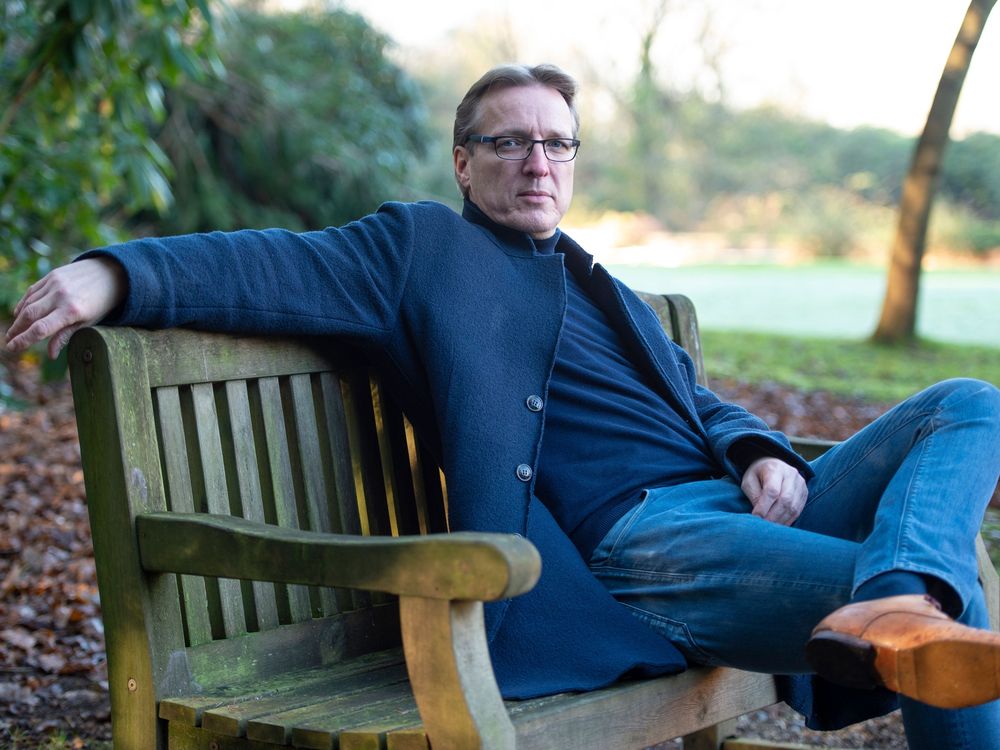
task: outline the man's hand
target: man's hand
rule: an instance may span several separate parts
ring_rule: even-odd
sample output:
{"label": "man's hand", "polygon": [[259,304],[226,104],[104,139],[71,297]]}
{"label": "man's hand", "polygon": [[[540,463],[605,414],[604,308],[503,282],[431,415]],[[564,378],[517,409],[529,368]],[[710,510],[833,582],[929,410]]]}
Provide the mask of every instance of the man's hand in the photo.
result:
{"label": "man's hand", "polygon": [[769,521],[783,525],[791,525],[797,519],[805,505],[808,495],[808,490],[805,481],[797,469],[779,459],[771,457],[764,457],[753,462],[744,473],[741,484],[741,488],[753,507],[753,514]]}
{"label": "man's hand", "polygon": [[7,334],[7,349],[13,352],[20,352],[37,342],[49,337],[48,352],[54,359],[76,330],[100,321],[123,300],[127,291],[127,279],[122,265],[110,258],[102,257],[83,260],[55,269],[29,288],[14,310],[14,320]]}

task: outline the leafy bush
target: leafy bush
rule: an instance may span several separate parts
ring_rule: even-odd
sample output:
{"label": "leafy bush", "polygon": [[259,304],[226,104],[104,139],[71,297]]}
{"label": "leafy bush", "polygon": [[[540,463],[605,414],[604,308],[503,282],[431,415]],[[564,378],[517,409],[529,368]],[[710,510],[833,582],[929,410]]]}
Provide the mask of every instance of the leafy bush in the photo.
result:
{"label": "leafy bush", "polygon": [[404,199],[414,195],[407,176],[423,154],[428,140],[426,117],[417,87],[387,56],[390,41],[358,15],[344,11],[266,15],[242,10],[219,52],[228,75],[205,83],[192,81],[168,93],[169,118],[158,139],[176,169],[172,184],[176,200],[161,217],[147,213],[139,219],[152,223],[151,230],[159,234],[280,225],[292,229],[308,229],[343,223],[369,212],[387,199]]}
{"label": "leafy bush", "polygon": [[8,310],[27,284],[84,247],[103,244],[117,237],[112,216],[118,210],[164,209],[172,199],[165,175],[170,165],[149,134],[149,125],[163,118],[163,88],[188,76],[196,76],[213,58],[213,26],[208,0],[55,0],[46,3],[8,2],[0,10],[0,232],[0,310]]}

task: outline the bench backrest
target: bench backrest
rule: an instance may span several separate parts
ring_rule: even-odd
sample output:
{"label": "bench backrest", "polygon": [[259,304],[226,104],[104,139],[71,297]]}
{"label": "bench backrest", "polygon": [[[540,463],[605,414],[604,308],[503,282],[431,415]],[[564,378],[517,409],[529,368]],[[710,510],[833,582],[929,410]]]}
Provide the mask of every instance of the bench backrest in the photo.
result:
{"label": "bench backrest", "polygon": [[[283,526],[353,534],[412,534],[447,530],[447,496],[441,472],[393,401],[381,390],[378,375],[349,351],[325,341],[241,337],[188,331],[93,328],[74,335],[69,354],[108,649],[112,701],[149,705],[162,698],[301,667],[322,664],[399,645],[398,612],[391,598],[362,592],[143,573],[133,526],[136,515],[153,511],[224,513]],[[646,295],[670,335],[690,351],[704,379],[694,309],[685,297]],[[113,705],[117,722],[130,712]]]}

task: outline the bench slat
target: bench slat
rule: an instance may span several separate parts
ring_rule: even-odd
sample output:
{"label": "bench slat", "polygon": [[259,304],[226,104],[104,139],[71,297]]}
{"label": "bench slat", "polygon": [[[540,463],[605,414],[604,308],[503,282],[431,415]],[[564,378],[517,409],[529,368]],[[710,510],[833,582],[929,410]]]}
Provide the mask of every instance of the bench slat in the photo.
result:
{"label": "bench slat", "polygon": [[379,448],[375,406],[372,402],[372,385],[367,371],[350,372],[346,380],[345,403],[349,437],[354,460],[353,464],[356,488],[359,500],[359,512],[363,533],[373,535],[389,535],[391,531],[388,514],[382,470],[382,462]]}
{"label": "bench slat", "polygon": [[337,748],[341,732],[353,732],[355,744],[360,744],[361,739],[378,741],[388,731],[419,726],[419,715],[407,682],[402,679],[391,683],[373,684],[353,693],[349,692],[324,701],[248,722],[247,735],[248,739],[278,744],[283,741],[296,747],[315,748]]}
{"label": "bench slat", "polygon": [[[260,477],[257,468],[257,458],[256,441],[252,421],[249,396],[246,381],[234,380],[225,383],[226,403],[229,429],[225,432],[231,437],[230,445],[234,459],[234,465],[243,517],[253,521],[264,522],[265,518]],[[251,585],[254,603],[254,613],[258,629],[269,629],[277,626],[279,621],[274,586],[271,582],[253,581]]]}
{"label": "bench slat", "polygon": [[268,723],[273,723],[269,717],[293,711],[304,711],[309,707],[329,700],[331,696],[360,693],[380,685],[396,685],[407,680],[406,669],[399,652],[394,651],[395,659],[381,666],[370,662],[351,670],[312,670],[293,683],[285,680],[278,690],[269,690],[270,684],[264,688],[258,688],[257,697],[219,705],[205,710],[202,719],[202,726],[210,731],[231,736],[245,736],[250,721],[262,720]]}
{"label": "bench slat", "polygon": [[[162,718],[199,727],[204,711],[241,700],[255,700],[261,689],[291,690],[303,675],[316,674],[315,679],[326,679],[331,675],[358,673],[391,665],[401,660],[398,633],[398,613],[387,605],[364,614],[352,613],[279,628],[248,636],[256,648],[223,639],[188,651],[188,667],[197,682],[215,686],[193,694],[174,696],[161,700],[159,712]],[[351,641],[360,633],[370,635],[380,650],[360,652],[355,641]]]}
{"label": "bench slat", "polygon": [[307,372],[316,372],[330,369],[331,359],[341,347],[331,346],[329,339],[291,339],[282,337],[230,336],[180,329],[142,331],[142,345],[148,353],[147,371],[151,387],[266,377],[278,377]]}
{"label": "bench slat", "polygon": [[[326,498],[325,482],[323,476],[323,459],[320,453],[320,443],[310,375],[294,375],[289,378],[292,400],[292,413],[294,418],[301,475],[303,479],[303,497],[308,528],[317,531],[329,532],[333,530]],[[324,615],[336,614],[339,610],[335,592],[327,588],[313,589],[318,611]]]}
{"label": "bench slat", "polygon": [[416,501],[414,489],[414,477],[411,471],[403,417],[401,411],[393,401],[381,397],[381,387],[377,392],[373,392],[373,400],[377,400],[376,413],[381,416],[378,434],[380,452],[382,459],[382,468],[391,532],[394,536],[420,533],[420,526],[416,510]]}
{"label": "bench slat", "polygon": [[292,743],[295,747],[319,749],[335,748],[346,750],[362,748],[380,750],[388,745],[391,738],[393,747],[399,747],[403,741],[406,747],[429,748],[416,706],[411,695],[404,695],[392,700],[373,703],[341,719],[327,721],[320,717],[312,721],[308,720],[302,721],[292,730]]}
{"label": "bench slat", "polygon": [[423,728],[419,726],[390,729],[386,732],[382,732],[378,726],[366,727],[342,732],[339,739],[339,750],[393,750],[428,750],[430,746]]}
{"label": "bench slat", "polygon": [[702,728],[773,703],[778,700],[772,676],[722,668],[696,668],[677,675],[641,681],[628,682],[585,694],[553,696],[519,704],[508,702],[509,713],[516,730],[519,750],[559,750],[570,747],[646,747],[673,737],[692,733]]}
{"label": "bench slat", "polygon": [[[286,528],[300,528],[287,431],[282,407],[281,388],[278,378],[260,378],[256,385],[260,398],[264,437],[268,459],[271,494],[276,524]],[[312,616],[308,586],[275,584],[286,592],[290,622],[300,622],[308,619]]]}
{"label": "bench slat", "polygon": [[335,503],[336,514],[339,519],[339,529],[342,533],[361,534],[361,525],[351,463],[346,419],[340,381],[332,373],[326,372],[319,375],[326,431],[330,454],[330,466],[333,478],[333,488],[332,499]]}
{"label": "bench slat", "polygon": [[[195,384],[190,388],[194,405],[195,421],[204,486],[206,509],[211,513],[227,514],[231,512],[222,448],[214,388],[211,384]],[[225,636],[232,637],[247,632],[243,598],[240,582],[230,579],[217,579],[219,603]]]}
{"label": "bench slat", "polygon": [[[171,509],[177,512],[195,512],[180,398],[177,387],[156,388],[156,406]],[[188,645],[196,645],[210,641],[212,637],[205,580],[199,576],[182,575],[178,578],[183,599]]]}
{"label": "bench slat", "polygon": [[[325,430],[320,434],[327,439],[326,454],[332,492],[328,492],[329,514],[337,520],[336,528],[342,533],[361,535],[362,528],[350,454],[348,431],[341,380],[334,373],[324,372],[319,375],[319,386],[322,397],[323,423]],[[371,606],[371,594],[362,590],[338,591],[338,599],[344,609],[357,609]]]}
{"label": "bench slat", "polygon": [[[162,718],[200,727],[207,712],[217,711],[221,717],[230,712],[237,717],[242,706],[286,700],[290,696],[297,693],[327,695],[330,688],[346,677],[386,668],[397,668],[402,662],[402,654],[398,648],[385,651],[368,654],[336,664],[278,673],[272,677],[223,685],[201,694],[174,697],[161,701],[159,713]],[[217,728],[222,733],[237,737],[241,734]]]}

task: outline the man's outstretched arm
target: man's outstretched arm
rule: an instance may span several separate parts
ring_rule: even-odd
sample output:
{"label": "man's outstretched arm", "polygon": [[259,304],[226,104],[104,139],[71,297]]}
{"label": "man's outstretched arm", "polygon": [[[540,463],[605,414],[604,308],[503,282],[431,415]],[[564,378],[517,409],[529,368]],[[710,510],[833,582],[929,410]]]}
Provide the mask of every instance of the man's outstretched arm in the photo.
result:
{"label": "man's outstretched arm", "polygon": [[14,309],[14,320],[6,334],[8,351],[22,352],[31,345],[47,338],[49,355],[55,358],[77,329],[97,323],[121,303],[127,293],[128,281],[124,270],[118,262],[108,256],[78,261],[55,269],[30,287]]}

